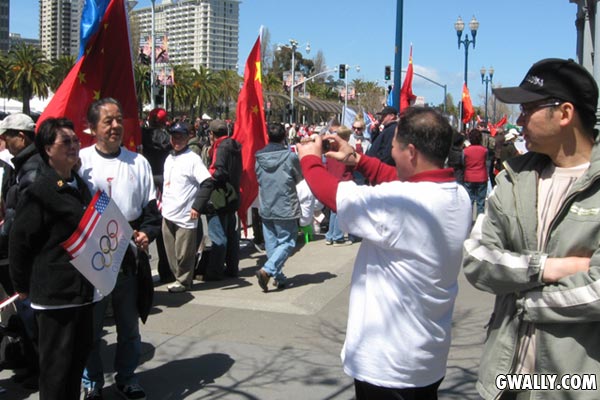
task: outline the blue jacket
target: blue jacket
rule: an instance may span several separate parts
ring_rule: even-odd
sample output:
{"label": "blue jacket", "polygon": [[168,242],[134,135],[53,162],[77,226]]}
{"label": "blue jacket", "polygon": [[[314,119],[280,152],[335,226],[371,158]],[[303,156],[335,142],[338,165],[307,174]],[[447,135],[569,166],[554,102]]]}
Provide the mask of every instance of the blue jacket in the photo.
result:
{"label": "blue jacket", "polygon": [[303,178],[298,157],[283,144],[275,143],[270,143],[256,153],[255,169],[259,186],[259,195],[260,203],[259,214],[264,219],[274,219],[287,220],[300,218],[301,212],[296,186]]}

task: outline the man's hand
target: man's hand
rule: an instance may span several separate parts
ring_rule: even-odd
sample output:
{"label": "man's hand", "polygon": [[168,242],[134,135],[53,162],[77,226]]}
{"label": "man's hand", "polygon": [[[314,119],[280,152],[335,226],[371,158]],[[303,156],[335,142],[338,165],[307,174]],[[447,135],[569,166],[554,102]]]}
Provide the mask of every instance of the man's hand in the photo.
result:
{"label": "man's hand", "polygon": [[147,235],[143,232],[135,230],[133,234],[134,241],[138,248],[143,251],[147,252],[149,244],[149,239]]}
{"label": "man's hand", "polygon": [[28,293],[23,293],[17,292],[19,300],[24,300],[28,298]]}
{"label": "man's hand", "polygon": [[193,220],[197,220],[199,217],[199,212],[192,208],[190,212],[190,219]]}
{"label": "man's hand", "polygon": [[355,149],[346,141],[341,138],[337,135],[325,135],[323,140],[332,140],[336,142],[330,147],[337,150],[333,150],[326,153],[325,157],[335,159],[342,162],[347,165],[353,166],[357,165],[360,158],[360,154],[356,153]]}
{"label": "man's hand", "polygon": [[542,281],[548,283],[553,283],[563,278],[578,272],[589,272],[590,258],[586,257],[564,257],[562,258],[547,258],[544,267]]}
{"label": "man's hand", "polygon": [[320,136],[316,134],[312,134],[309,138],[302,139],[300,143],[298,143],[297,147],[298,155],[300,160],[304,157],[310,155],[314,155],[320,158],[322,155],[322,140]]}

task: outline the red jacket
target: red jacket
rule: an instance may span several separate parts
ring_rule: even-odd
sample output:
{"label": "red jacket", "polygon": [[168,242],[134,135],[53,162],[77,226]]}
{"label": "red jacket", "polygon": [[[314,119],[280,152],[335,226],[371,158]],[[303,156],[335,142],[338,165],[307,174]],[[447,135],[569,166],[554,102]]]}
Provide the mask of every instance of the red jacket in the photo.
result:
{"label": "red jacket", "polygon": [[464,163],[465,167],[464,174],[464,182],[480,183],[487,182],[488,176],[486,162],[488,150],[484,147],[480,145],[471,145],[464,149]]}

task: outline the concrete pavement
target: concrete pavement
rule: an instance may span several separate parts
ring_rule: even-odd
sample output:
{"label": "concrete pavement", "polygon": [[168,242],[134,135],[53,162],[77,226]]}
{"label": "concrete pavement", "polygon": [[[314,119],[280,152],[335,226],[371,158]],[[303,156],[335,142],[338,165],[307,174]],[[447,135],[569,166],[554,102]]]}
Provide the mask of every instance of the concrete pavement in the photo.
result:
{"label": "concrete pavement", "polygon": [[[349,287],[353,261],[358,248],[357,244],[345,247],[325,246],[322,237],[317,241],[304,245],[288,260],[285,269],[290,285],[286,290],[271,289],[268,293],[262,293],[253,274],[265,259],[249,245],[243,247],[240,277],[219,282],[195,283],[192,292],[175,294],[167,293],[165,284],[156,287],[154,308],[146,324],[142,326],[142,361],[138,371],[139,379],[150,400],[185,399],[278,399],[286,400],[305,399],[353,399],[353,381],[343,373],[339,356],[345,333]],[[446,377],[440,391],[440,399],[478,399],[474,386],[482,343],[485,336],[484,326],[491,311],[493,297],[474,290],[460,274],[460,291],[455,310],[452,345]],[[120,398],[114,388],[112,361],[116,338],[114,326],[109,323],[104,338],[106,385],[103,396],[107,400]],[[8,390],[0,399],[38,399],[37,393],[27,392],[11,381],[12,371],[1,371],[0,385]]]}

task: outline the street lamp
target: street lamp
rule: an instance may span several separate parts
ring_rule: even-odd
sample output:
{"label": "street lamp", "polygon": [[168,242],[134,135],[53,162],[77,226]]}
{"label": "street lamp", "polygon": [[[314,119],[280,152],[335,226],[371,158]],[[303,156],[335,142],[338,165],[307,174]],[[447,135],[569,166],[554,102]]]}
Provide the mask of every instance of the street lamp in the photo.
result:
{"label": "street lamp", "polygon": [[[291,49],[292,54],[291,61],[291,79],[292,79],[290,87],[290,103],[291,107],[290,120],[290,125],[293,121],[294,109],[294,93],[295,71],[295,52],[298,46],[298,42],[294,39],[289,40],[290,45],[279,45],[277,50],[281,50],[282,47],[286,47]],[[311,51],[310,43],[307,43],[305,49],[307,54]]]}
{"label": "street lamp", "polygon": [[355,67],[357,72],[360,72],[360,66],[358,65],[352,67],[346,64],[347,65],[343,65],[345,68],[344,79],[345,85],[344,106],[342,120],[342,124],[345,124],[345,119],[347,106],[348,92],[348,73],[351,68]]}
{"label": "street lamp", "polygon": [[155,109],[155,91],[154,87],[155,81],[155,0],[151,0],[151,39],[150,37],[151,43],[151,68],[150,79],[151,105],[151,109]]}
{"label": "street lamp", "polygon": [[458,20],[454,23],[454,27],[457,33],[458,41],[458,48],[460,49],[461,42],[464,46],[465,52],[465,64],[464,81],[466,86],[468,86],[467,82],[468,64],[468,53],[469,45],[472,44],[475,49],[477,31],[479,27],[479,22],[473,17],[469,23],[469,27],[471,31],[472,36],[472,40],[469,39],[469,35],[465,33],[465,39],[461,40],[462,35],[465,25],[463,21],[459,15]]}
{"label": "street lamp", "polygon": [[480,71],[481,74],[482,84],[485,83],[485,123],[487,127],[488,119],[488,84],[492,83],[494,71],[493,67],[490,67],[487,76],[486,75],[486,70],[483,66]]}

